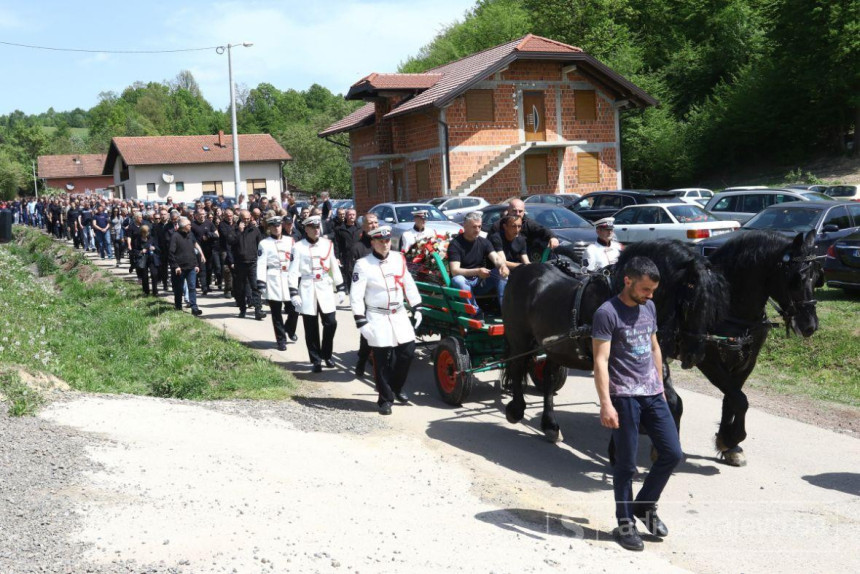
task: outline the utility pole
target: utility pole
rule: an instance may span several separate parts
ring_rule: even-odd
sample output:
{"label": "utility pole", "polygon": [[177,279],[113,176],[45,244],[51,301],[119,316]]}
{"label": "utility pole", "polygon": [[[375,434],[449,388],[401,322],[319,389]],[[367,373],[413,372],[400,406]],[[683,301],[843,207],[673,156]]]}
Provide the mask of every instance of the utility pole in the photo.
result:
{"label": "utility pole", "polygon": [[230,85],[230,97],[233,147],[234,177],[234,197],[238,201],[240,181],[239,152],[239,140],[237,127],[236,108],[235,87],[232,76],[232,68],[231,49],[236,46],[249,47],[254,43],[244,42],[240,44],[229,44],[217,47],[216,52],[221,55],[226,49],[228,56],[228,77]]}
{"label": "utility pole", "polygon": [[33,172],[34,184],[34,190],[36,199],[38,200],[38,184],[36,174],[36,163],[34,160],[32,163]]}

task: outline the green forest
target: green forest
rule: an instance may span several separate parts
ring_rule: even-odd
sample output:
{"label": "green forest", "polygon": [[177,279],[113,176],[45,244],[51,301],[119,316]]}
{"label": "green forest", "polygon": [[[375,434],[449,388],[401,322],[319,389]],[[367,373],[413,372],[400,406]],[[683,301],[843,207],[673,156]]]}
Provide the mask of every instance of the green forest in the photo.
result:
{"label": "green forest", "polygon": [[[796,165],[814,158],[858,153],[860,137],[855,127],[860,117],[860,2],[856,0],[480,0],[459,20],[442,29],[419,53],[405,58],[399,72],[423,71],[532,32],[582,48],[633,81],[660,101],[660,107],[625,112],[622,122],[622,155],[626,186],[659,188],[693,183],[715,174],[731,174],[756,165]],[[0,117],[0,196],[32,189],[32,161],[38,154],[105,153],[111,137],[119,136],[215,133],[219,128],[229,132],[229,111],[216,111],[201,95],[193,76],[184,70],[169,82],[136,83],[120,93],[100,93],[98,104],[90,110],[54,111],[29,116],[17,111]],[[346,149],[317,138],[316,132],[360,106],[315,84],[304,91],[283,90],[266,83],[239,93],[237,112],[240,133],[269,132],[295,157],[285,168],[289,181],[303,190],[331,190],[336,195],[348,195],[350,186]]]}

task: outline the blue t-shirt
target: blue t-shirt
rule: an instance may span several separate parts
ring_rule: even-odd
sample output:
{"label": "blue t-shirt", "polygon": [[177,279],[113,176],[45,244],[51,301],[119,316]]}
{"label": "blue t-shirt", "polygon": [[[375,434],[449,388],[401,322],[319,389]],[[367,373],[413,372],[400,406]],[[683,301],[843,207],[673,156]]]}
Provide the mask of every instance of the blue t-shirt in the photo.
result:
{"label": "blue t-shirt", "polygon": [[592,324],[592,339],[611,342],[609,364],[609,391],[611,396],[651,396],[662,393],[664,389],[651,353],[651,337],[657,330],[656,310],[653,301],[649,300],[644,305],[628,306],[616,295],[600,307],[595,313]]}

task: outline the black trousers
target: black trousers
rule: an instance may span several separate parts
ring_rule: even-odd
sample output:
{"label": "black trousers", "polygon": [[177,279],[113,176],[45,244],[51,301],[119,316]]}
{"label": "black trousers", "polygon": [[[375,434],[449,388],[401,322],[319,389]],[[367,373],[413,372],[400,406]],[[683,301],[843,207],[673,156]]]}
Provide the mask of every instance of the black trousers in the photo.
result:
{"label": "black trousers", "polygon": [[376,387],[379,394],[378,404],[393,403],[396,394],[402,392],[414,355],[416,342],[412,341],[393,347],[371,347],[374,360],[374,364]]}
{"label": "black trousers", "polygon": [[232,277],[233,273],[230,266],[229,259],[229,254],[223,251],[218,253],[221,269],[223,283],[222,285],[225,293],[233,293],[233,284]]}
{"label": "black trousers", "polygon": [[[221,252],[213,250],[211,259],[207,259],[211,264],[212,275],[214,276],[215,282],[219,287],[222,285],[223,274],[221,260]],[[210,287],[211,285],[211,279],[210,281]]]}
{"label": "black trousers", "polygon": [[212,278],[213,268],[212,260],[213,256],[211,248],[207,251],[204,247],[203,250],[203,255],[205,259],[205,262],[201,262],[199,266],[198,280],[202,291],[205,294],[209,292]]}
{"label": "black trousers", "polygon": [[[287,335],[291,336],[295,335],[299,315],[295,310],[291,302],[287,301],[285,302],[273,300],[266,300],[270,308],[272,322],[274,329],[276,342],[281,343],[287,341]],[[282,310],[287,313],[287,317],[284,321]]]}
{"label": "black trousers", "polygon": [[[113,243],[114,243],[114,253],[116,260],[117,264],[120,264],[124,254],[126,248],[126,244],[124,240],[120,239],[116,239]],[[77,244],[77,238],[76,241]]]}
{"label": "black trousers", "polygon": [[371,354],[371,349],[367,340],[361,334],[360,337],[359,348],[357,354],[357,365],[364,366],[369,358]]}
{"label": "black trousers", "polygon": [[251,305],[258,311],[262,312],[262,303],[260,293],[256,286],[256,264],[242,263],[235,263],[233,271],[233,293],[241,311],[246,310],[248,305],[248,296],[250,293]]}
{"label": "black trousers", "polygon": [[[306,345],[308,349],[310,360],[313,364],[318,364],[325,360],[330,360],[332,356],[333,341],[337,326],[336,312],[326,313],[322,313],[318,306],[317,311],[317,315],[302,315]],[[319,323],[317,316],[321,317],[323,327],[322,342],[320,342]]]}
{"label": "black trousers", "polygon": [[158,295],[158,267],[151,265],[144,269],[136,268],[137,277],[141,279],[143,293],[146,295],[150,295],[150,280],[153,294]]}

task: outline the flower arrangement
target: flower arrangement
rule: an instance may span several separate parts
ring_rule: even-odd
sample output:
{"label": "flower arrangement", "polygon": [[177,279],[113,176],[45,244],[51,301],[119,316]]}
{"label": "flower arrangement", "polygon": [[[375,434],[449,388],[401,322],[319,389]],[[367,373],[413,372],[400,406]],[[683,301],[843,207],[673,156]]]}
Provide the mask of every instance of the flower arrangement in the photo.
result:
{"label": "flower arrangement", "polygon": [[405,254],[407,266],[414,279],[430,283],[443,284],[440,271],[432,255],[437,252],[447,267],[447,251],[450,240],[455,236],[449,232],[445,234],[437,234],[433,237],[420,240],[410,247]]}

